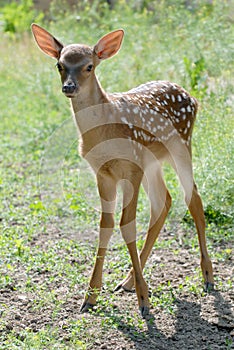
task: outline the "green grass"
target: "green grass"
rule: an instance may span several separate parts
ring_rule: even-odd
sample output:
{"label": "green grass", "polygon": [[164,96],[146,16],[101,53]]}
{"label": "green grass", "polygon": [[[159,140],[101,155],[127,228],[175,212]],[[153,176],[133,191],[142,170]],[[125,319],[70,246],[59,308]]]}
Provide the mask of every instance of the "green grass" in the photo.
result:
{"label": "green grass", "polygon": [[[43,319],[38,330],[28,326],[10,329],[9,314],[17,312],[18,305],[0,305],[0,340],[2,349],[91,349],[95,340],[102,339],[102,333],[107,334],[109,329],[131,329],[131,336],[144,337],[142,321],[132,310],[135,306],[135,298],[128,301],[129,311],[116,309],[115,305],[121,302],[121,296],[110,293],[116,283],[124,277],[130,262],[126,249],[117,230],[105,267],[105,284],[109,299],[101,295],[97,312],[99,329],[97,335],[87,330],[93,322],[92,316],[69,317],[69,307],[78,308],[80,300],[75,303],[73,297],[81,298],[86,288],[94,257],[100,210],[94,177],[90,177],[88,167],[77,153],[77,143],[68,101],[62,96],[60,84],[54,61],[39,52],[30,34],[24,33],[14,38],[2,34],[1,45],[3,49],[0,59],[0,92],[1,96],[0,125],[1,152],[0,157],[0,265],[1,270],[0,289],[25,296],[32,313],[38,317],[47,310],[48,319]],[[158,2],[155,11],[135,10],[120,1],[121,12],[117,9],[110,12],[104,4],[100,9],[88,8],[79,13],[80,19],[77,23],[74,13],[67,13],[65,17],[53,9],[54,21],[43,24],[64,43],[83,42],[93,44],[106,32],[121,27],[125,30],[125,38],[121,52],[111,60],[100,65],[97,72],[104,88],[110,91],[124,91],[145,81],[160,79],[176,81],[199,98],[200,108],[194,132],[193,145],[194,173],[206,210],[208,244],[212,257],[218,262],[228,263],[232,253],[234,184],[233,179],[233,132],[234,126],[232,110],[234,91],[231,79],[233,75],[233,29],[228,1],[217,1],[212,4],[200,1],[198,5],[188,9],[183,6],[183,2]],[[155,249],[170,249],[177,240],[176,232],[179,227],[188,232],[195,231],[182,202],[182,195],[178,196],[179,187],[175,175],[166,166],[165,177],[175,203],[167,221],[168,230],[172,233],[169,239],[157,243]],[[152,296],[152,305],[173,314],[174,295],[170,286],[164,284],[155,287],[156,297]],[[149,206],[145,195],[141,189],[138,208],[139,249],[142,245],[149,217]],[[196,235],[183,235],[183,243],[192,253],[199,254]],[[198,293],[197,279],[188,277],[183,286],[186,291]],[[225,283],[217,277],[217,282],[222,290],[231,290],[231,280]],[[56,178],[49,175],[46,161],[50,161],[55,167]],[[72,136],[64,146],[65,131]],[[150,280],[149,269],[145,273]],[[106,308],[110,314],[103,313]],[[121,215],[118,208],[117,218]],[[178,286],[177,294],[182,287]]]}

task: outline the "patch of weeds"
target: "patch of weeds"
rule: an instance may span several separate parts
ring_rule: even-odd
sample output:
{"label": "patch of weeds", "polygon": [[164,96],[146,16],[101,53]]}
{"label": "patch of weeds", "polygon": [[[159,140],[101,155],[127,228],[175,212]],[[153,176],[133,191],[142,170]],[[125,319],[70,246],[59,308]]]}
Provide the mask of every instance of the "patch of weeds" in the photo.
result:
{"label": "patch of weeds", "polygon": [[233,289],[234,279],[231,275],[230,277],[224,280],[221,276],[217,275],[216,277],[215,275],[215,288],[219,291],[228,291]]}
{"label": "patch of weeds", "polygon": [[206,221],[208,224],[213,223],[218,226],[229,225],[233,224],[233,217],[221,212],[221,210],[214,208],[210,205],[208,205],[204,210]]}
{"label": "patch of weeds", "polygon": [[[233,218],[228,214],[224,213],[219,209],[215,208],[211,205],[207,205],[204,210],[206,225],[206,233],[208,238],[213,241],[213,243],[218,245],[228,243],[233,237],[232,233],[233,229]],[[187,210],[181,222],[185,224],[185,229],[188,228],[194,227],[194,223],[190,214]]]}
{"label": "patch of weeds", "polygon": [[186,290],[195,295],[199,297],[204,295],[204,291],[201,285],[202,276],[201,275],[200,268],[198,274],[199,275],[198,279],[197,276],[187,276],[185,277],[185,281],[184,290]]}
{"label": "patch of weeds", "polygon": [[0,279],[0,288],[4,289],[15,290],[16,290],[16,283],[13,277],[8,274],[1,274]]}
{"label": "patch of weeds", "polygon": [[43,349],[48,348],[69,349],[65,346],[66,347],[60,347],[62,346],[61,341],[58,336],[58,333],[59,329],[57,328],[52,328],[49,326],[45,326],[44,328],[35,333],[30,330],[27,329],[18,333],[19,332],[12,332],[9,336],[9,340],[13,341],[12,342],[12,343],[17,344],[19,348],[26,349],[30,348],[31,349]]}
{"label": "patch of weeds", "polygon": [[119,330],[128,338],[133,340],[137,339],[146,340],[146,335],[144,331],[145,327],[145,322],[139,314],[130,312],[127,308],[124,312],[120,312],[118,308],[114,307],[107,306],[103,309],[98,306],[96,311],[96,315],[100,317],[101,326],[103,331],[109,332],[109,329],[113,329]]}
{"label": "patch of weeds", "polygon": [[191,93],[200,98],[206,95],[208,87],[207,79],[208,79],[207,69],[205,59],[202,55],[200,58],[193,62],[192,60],[187,57],[184,57],[183,61],[184,59],[185,70],[188,76],[190,89]]}
{"label": "patch of weeds", "polygon": [[21,33],[29,30],[30,26],[33,21],[40,22],[44,17],[43,13],[37,14],[33,7],[33,0],[22,0],[18,2],[12,2],[6,5],[0,9],[1,14],[0,18],[3,24],[3,31],[13,34],[17,33]]}
{"label": "patch of weeds", "polygon": [[174,303],[176,299],[173,288],[170,281],[169,280],[167,284],[160,284],[157,288],[152,290],[152,294],[150,300],[151,303],[153,307],[158,308],[158,307],[172,315],[175,314],[175,308]]}
{"label": "patch of weeds", "polygon": [[218,259],[220,261],[231,261],[231,260],[233,256],[233,249],[229,248],[225,248],[227,249],[222,249],[216,252],[215,253],[214,255],[216,259]]}
{"label": "patch of weeds", "polygon": [[83,316],[77,320],[73,320],[68,323],[70,324],[63,325],[63,329],[65,326],[67,331],[69,335],[65,336],[64,339],[69,345],[73,347],[74,345],[77,349],[81,350],[85,350],[87,347],[90,341],[91,335],[89,331],[90,325],[90,320],[84,316]]}

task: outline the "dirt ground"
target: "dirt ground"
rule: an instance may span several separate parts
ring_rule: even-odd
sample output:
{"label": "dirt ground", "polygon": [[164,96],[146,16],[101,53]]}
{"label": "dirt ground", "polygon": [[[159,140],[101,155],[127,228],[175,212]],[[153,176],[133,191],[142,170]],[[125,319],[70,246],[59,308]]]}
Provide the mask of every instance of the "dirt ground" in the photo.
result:
{"label": "dirt ground", "polygon": [[[180,247],[179,255],[174,253],[178,243],[174,242],[172,249],[154,249],[148,265],[152,267],[150,274],[150,289],[154,290],[157,285],[163,282],[171,281],[171,285],[167,287],[174,293],[173,306],[174,313],[170,313],[164,308],[153,305],[149,319],[144,321],[141,332],[134,323],[126,322],[126,311],[133,319],[136,312],[136,297],[134,293],[119,292],[117,300],[114,306],[104,308],[101,314],[85,314],[88,326],[95,339],[90,335],[94,344],[86,349],[99,350],[103,349],[114,350],[128,350],[132,349],[143,350],[215,350],[234,349],[233,339],[234,335],[234,292],[230,284],[230,278],[233,274],[233,257],[224,263],[213,261],[214,272],[217,280],[223,282],[219,284],[219,289],[207,295],[201,295],[194,291],[177,287],[184,282],[185,276],[194,276],[195,265],[199,267],[199,259],[196,254],[192,256],[187,249]],[[43,308],[38,310],[32,310],[32,303],[33,295],[20,293],[16,290],[5,288],[0,291],[0,302],[5,305],[9,305],[10,311],[7,316],[5,332],[17,332],[23,341],[22,330],[29,329],[36,333],[47,325],[59,330],[59,338],[69,343],[70,335],[69,327],[65,326],[72,320],[80,320],[81,316],[78,311],[81,303],[81,297],[75,296],[66,297],[59,313],[53,318],[52,307]],[[61,300],[66,292],[66,286],[59,285],[56,294]],[[38,274],[31,278],[41,284],[46,278],[46,274]],[[38,237],[37,244],[44,244],[45,237]],[[109,291],[104,290],[104,295],[107,300]],[[22,271],[19,270],[17,277],[20,281]],[[115,328],[110,325],[111,321],[115,323]],[[103,322],[108,323],[103,329]]]}

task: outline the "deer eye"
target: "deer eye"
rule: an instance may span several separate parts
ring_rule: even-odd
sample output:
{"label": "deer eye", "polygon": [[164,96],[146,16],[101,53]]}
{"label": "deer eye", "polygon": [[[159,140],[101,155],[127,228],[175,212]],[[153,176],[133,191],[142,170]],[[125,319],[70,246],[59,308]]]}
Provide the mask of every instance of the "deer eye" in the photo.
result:
{"label": "deer eye", "polygon": [[57,62],[56,66],[59,72],[61,72],[63,69],[62,65],[58,63]]}
{"label": "deer eye", "polygon": [[93,68],[93,65],[91,64],[89,65],[88,66],[86,70],[89,72],[91,72]]}

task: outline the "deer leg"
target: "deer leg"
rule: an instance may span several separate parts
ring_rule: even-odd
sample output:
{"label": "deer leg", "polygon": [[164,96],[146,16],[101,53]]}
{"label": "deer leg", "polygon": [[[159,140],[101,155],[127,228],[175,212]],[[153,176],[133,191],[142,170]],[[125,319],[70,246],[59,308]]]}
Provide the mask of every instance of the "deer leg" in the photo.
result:
{"label": "deer leg", "polygon": [[116,195],[116,183],[112,179],[102,178],[99,175],[97,178],[98,182],[99,196],[100,194],[102,211],[100,223],[99,241],[95,264],[93,270],[89,284],[88,292],[87,292],[80,310],[81,312],[85,312],[93,308],[96,303],[97,298],[102,286],[102,277],[104,260],[106,253],[107,247],[113,231],[114,225],[114,214]]}
{"label": "deer leg", "polygon": [[198,193],[196,185],[194,184],[191,200],[187,204],[190,212],[194,220],[197,230],[200,249],[201,259],[201,267],[204,280],[204,287],[205,291],[209,291],[214,289],[214,285],[213,270],[212,265],[207,249],[205,231],[205,219],[203,207],[201,199]]}
{"label": "deer leg", "polygon": [[135,177],[132,183],[134,190],[130,203],[129,198],[128,190],[124,189],[123,198],[123,208],[121,220],[120,225],[122,235],[127,245],[130,255],[133,267],[133,276],[135,284],[138,301],[139,308],[142,316],[145,317],[149,312],[148,287],[143,277],[141,265],[137,250],[136,243],[136,214],[137,200],[141,178],[138,182]]}
{"label": "deer leg", "polygon": [[148,315],[150,306],[148,296],[148,287],[143,277],[142,270],[140,262],[138,255],[136,244],[136,241],[132,242],[127,244],[127,245],[131,258],[133,266],[134,274],[134,280],[136,288],[136,292],[138,300],[139,309],[142,316],[144,317]]}
{"label": "deer leg", "polygon": [[[148,182],[146,183],[143,181],[144,188],[148,195],[151,205],[151,217],[149,227],[144,245],[140,253],[140,260],[142,269],[143,269],[150,254],[154,244],[163,226],[168,213],[171,206],[171,197],[165,185],[160,169],[159,168],[154,177],[150,182],[150,176],[147,176]],[[116,291],[122,287],[126,291],[132,291],[134,284],[133,269],[131,269],[128,274],[126,278],[116,287]],[[149,188],[146,187],[148,183]]]}
{"label": "deer leg", "polygon": [[174,157],[172,164],[176,171],[179,177],[181,183],[184,190],[185,196],[185,201],[192,216],[194,220],[198,236],[201,258],[201,267],[204,280],[204,285],[205,291],[212,290],[214,287],[213,270],[211,261],[207,250],[205,230],[205,219],[203,207],[201,199],[198,193],[196,185],[194,182],[192,166],[191,159],[191,149],[186,150],[184,149],[180,156]]}

